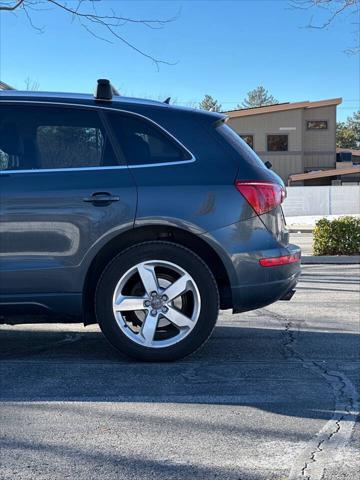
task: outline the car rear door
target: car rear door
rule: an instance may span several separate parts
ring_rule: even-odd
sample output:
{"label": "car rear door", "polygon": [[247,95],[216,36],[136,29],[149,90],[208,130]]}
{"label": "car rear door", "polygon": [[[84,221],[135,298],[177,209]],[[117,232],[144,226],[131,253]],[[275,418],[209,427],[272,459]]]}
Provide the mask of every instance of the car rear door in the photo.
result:
{"label": "car rear door", "polygon": [[111,135],[100,111],[96,107],[56,106],[25,103],[1,103],[0,111],[0,301],[8,301],[13,296],[37,293],[65,292],[76,293],[81,291],[87,263],[99,246],[116,233],[133,226],[136,208],[136,188],[129,170],[114,151]]}

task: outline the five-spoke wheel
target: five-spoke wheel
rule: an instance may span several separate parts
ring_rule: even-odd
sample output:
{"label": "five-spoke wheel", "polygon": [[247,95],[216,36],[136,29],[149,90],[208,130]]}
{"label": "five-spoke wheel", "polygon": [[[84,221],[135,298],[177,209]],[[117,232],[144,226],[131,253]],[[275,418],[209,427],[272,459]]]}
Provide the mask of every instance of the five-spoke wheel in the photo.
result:
{"label": "five-spoke wheel", "polygon": [[154,241],[139,244],[126,250],[113,259],[100,277],[96,291],[95,308],[99,324],[107,339],[119,350],[138,359],[149,361],[169,361],[183,357],[197,350],[209,337],[215,325],[219,307],[219,296],[216,282],[212,273],[206,264],[192,251],[182,246],[168,242]]}
{"label": "five-spoke wheel", "polygon": [[183,268],[170,262],[161,260],[153,260],[140,263],[128,270],[120,279],[115,289],[113,299],[113,309],[116,320],[123,333],[138,344],[156,348],[169,346],[181,340],[190,333],[198,321],[201,305],[201,300],[199,291],[193,278]]}

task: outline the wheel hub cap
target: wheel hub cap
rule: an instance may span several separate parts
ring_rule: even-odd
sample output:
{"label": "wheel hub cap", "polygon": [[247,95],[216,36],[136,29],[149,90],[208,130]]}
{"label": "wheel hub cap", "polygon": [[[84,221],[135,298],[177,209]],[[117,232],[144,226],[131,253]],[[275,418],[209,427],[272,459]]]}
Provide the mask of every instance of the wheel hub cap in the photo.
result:
{"label": "wheel hub cap", "polygon": [[160,295],[156,294],[156,296],[152,297],[150,304],[152,309],[155,310],[160,310],[165,306],[165,302]]}

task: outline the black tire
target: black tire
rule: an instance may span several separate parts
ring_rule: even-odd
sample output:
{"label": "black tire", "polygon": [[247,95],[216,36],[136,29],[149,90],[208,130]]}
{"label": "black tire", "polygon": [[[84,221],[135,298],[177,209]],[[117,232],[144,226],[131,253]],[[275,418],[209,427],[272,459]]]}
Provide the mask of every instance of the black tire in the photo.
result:
{"label": "black tire", "polygon": [[[144,361],[156,362],[177,360],[191,354],[204,344],[211,334],[215,326],[219,309],[219,297],[217,285],[212,273],[206,264],[192,251],[182,246],[168,242],[155,241],[138,244],[123,251],[112,260],[103,271],[98,283],[95,295],[95,312],[100,327],[106,338],[115,348],[133,358]],[[160,348],[153,348],[140,345],[126,336],[117,323],[112,307],[114,291],[119,280],[128,270],[142,262],[150,261],[155,259],[170,262],[177,265],[189,273],[195,282],[200,294],[201,302],[199,317],[196,324],[187,336],[173,345]]]}

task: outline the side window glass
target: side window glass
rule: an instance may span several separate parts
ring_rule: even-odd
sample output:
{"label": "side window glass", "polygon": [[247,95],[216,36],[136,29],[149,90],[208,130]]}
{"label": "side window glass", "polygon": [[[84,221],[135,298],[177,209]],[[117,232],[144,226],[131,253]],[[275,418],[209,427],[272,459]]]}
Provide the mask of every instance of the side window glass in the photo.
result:
{"label": "side window glass", "polygon": [[174,140],[149,122],[133,115],[110,113],[109,116],[111,124],[121,148],[129,165],[150,164],[172,162],[181,161],[191,159],[189,153],[185,150]]}
{"label": "side window glass", "polygon": [[64,107],[22,106],[16,105],[0,109],[0,170],[9,170],[84,168],[111,166],[116,166],[118,162],[100,119],[96,111]]}
{"label": "side window glass", "polygon": [[20,139],[18,130],[17,125],[12,123],[8,121],[7,112],[7,108],[1,108],[0,111],[0,170],[19,169],[20,159],[22,152]]}
{"label": "side window glass", "polygon": [[16,169],[19,161],[19,157],[16,155],[12,155],[2,150],[0,150],[0,170],[5,170]]}
{"label": "side window glass", "polygon": [[92,127],[87,127],[56,125],[50,126],[42,125],[37,127],[36,135],[36,139],[41,161],[41,168],[47,169],[56,168],[70,168],[93,167],[101,166],[103,157],[105,140],[104,135],[100,128]]}

